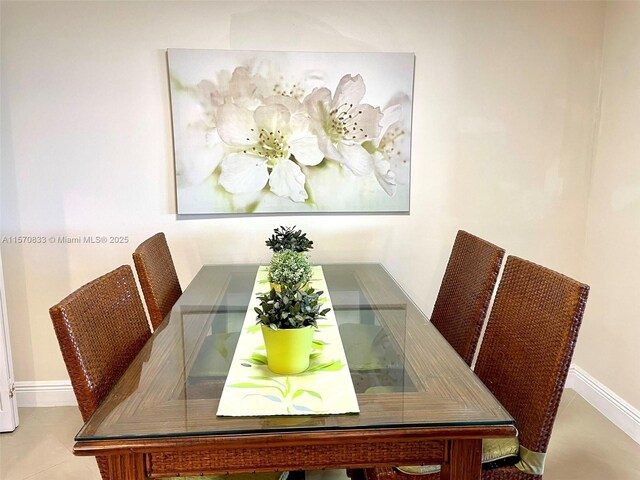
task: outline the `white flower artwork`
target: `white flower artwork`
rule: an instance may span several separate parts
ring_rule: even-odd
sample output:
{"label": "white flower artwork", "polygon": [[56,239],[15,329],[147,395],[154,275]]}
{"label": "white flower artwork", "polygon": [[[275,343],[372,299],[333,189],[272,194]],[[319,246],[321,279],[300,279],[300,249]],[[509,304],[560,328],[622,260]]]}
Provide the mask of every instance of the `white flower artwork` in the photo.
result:
{"label": "white flower artwork", "polygon": [[177,214],[303,213],[409,213],[411,129],[414,55],[405,53],[312,53],[168,49],[168,59],[176,170]]}

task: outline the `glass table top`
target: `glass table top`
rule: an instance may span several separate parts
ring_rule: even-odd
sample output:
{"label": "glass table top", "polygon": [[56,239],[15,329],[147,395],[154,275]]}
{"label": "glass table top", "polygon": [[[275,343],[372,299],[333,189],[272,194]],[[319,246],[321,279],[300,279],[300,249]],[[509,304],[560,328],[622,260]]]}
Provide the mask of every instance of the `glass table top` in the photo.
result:
{"label": "glass table top", "polygon": [[514,425],[513,419],[408,297],[380,264],[335,264],[322,266],[359,403],[361,413],[344,415],[216,417],[220,396],[249,303],[258,265],[206,265],[201,269],[175,305],[169,315],[143,348],[130,367],[76,437],[76,441],[122,438],[145,438],[302,430],[352,429],[476,425]]}

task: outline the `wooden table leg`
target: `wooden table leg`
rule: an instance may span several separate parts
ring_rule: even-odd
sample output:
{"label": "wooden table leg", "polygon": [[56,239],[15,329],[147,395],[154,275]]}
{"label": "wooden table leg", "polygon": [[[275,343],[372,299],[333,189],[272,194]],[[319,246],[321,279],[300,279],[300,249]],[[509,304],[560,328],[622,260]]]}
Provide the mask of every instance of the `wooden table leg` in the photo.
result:
{"label": "wooden table leg", "polygon": [[452,440],[448,442],[449,448],[448,457],[450,461],[442,466],[441,476],[441,480],[479,480],[481,476],[482,439],[473,439],[471,440]]}
{"label": "wooden table leg", "polygon": [[144,456],[141,454],[129,454],[127,455],[115,455],[109,456],[109,466],[110,480],[145,480],[145,475]]}

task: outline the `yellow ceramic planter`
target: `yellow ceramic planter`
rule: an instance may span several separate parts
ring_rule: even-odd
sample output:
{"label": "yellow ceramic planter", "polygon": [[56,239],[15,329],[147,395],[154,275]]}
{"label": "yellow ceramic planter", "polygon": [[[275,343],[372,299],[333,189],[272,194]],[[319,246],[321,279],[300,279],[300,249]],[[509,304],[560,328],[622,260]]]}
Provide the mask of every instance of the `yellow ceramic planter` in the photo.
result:
{"label": "yellow ceramic planter", "polygon": [[311,352],[314,328],[310,326],[298,329],[284,329],[274,330],[263,325],[262,330],[266,348],[268,368],[273,372],[279,374],[290,375],[300,373],[306,370],[309,365],[309,357]]}

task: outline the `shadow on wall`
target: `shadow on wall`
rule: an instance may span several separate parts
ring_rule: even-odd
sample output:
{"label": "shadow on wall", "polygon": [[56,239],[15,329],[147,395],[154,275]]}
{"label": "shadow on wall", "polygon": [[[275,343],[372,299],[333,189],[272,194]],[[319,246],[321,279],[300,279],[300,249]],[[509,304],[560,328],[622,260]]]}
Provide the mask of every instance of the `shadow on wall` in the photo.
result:
{"label": "shadow on wall", "polygon": [[[338,31],[331,25],[315,17],[296,12],[291,9],[278,9],[268,5],[256,8],[250,11],[231,15],[230,28],[230,48],[241,50],[273,50],[280,51],[287,48],[293,51],[303,50],[308,51],[326,52],[335,51],[379,51],[378,48],[348,36]],[[274,26],[274,28],[264,28],[269,26]],[[284,18],[286,25],[282,25]]]}
{"label": "shadow on wall", "polygon": [[167,58],[167,51],[165,49],[156,51],[158,66],[158,78],[162,83],[162,90],[164,93],[160,99],[165,115],[165,131],[163,137],[165,140],[165,154],[166,171],[170,173],[165,176],[165,183],[163,191],[172,192],[166,198],[166,213],[175,215],[177,214],[176,201],[176,177],[174,155],[172,121],[169,87],[169,76]]}
{"label": "shadow on wall", "polygon": [[[59,195],[45,195],[33,191],[35,183],[29,182],[39,176],[53,178],[48,170],[56,167],[45,158],[29,158],[29,150],[17,156],[14,147],[14,135],[19,134],[12,130],[10,93],[3,89],[1,101],[2,107],[2,161],[0,165],[0,234],[5,240],[1,245],[2,260],[8,318],[13,357],[13,366],[16,380],[37,378],[34,363],[35,343],[41,340],[44,332],[53,339],[54,333],[48,314],[48,308],[71,291],[68,246],[58,241],[58,230],[53,226],[64,227],[64,207],[63,200],[64,184],[50,189]],[[33,217],[23,219],[23,212],[46,210],[46,221],[36,224]],[[46,208],[37,204],[38,196],[47,200]],[[34,312],[28,307],[35,304],[42,306]],[[39,265],[39,270],[34,271],[29,265]],[[16,237],[21,237],[26,242],[18,243]],[[29,297],[36,297],[36,302],[28,301]],[[21,209],[21,199],[27,204]],[[55,286],[55,291],[47,287]],[[35,168],[28,167],[31,162]]]}

